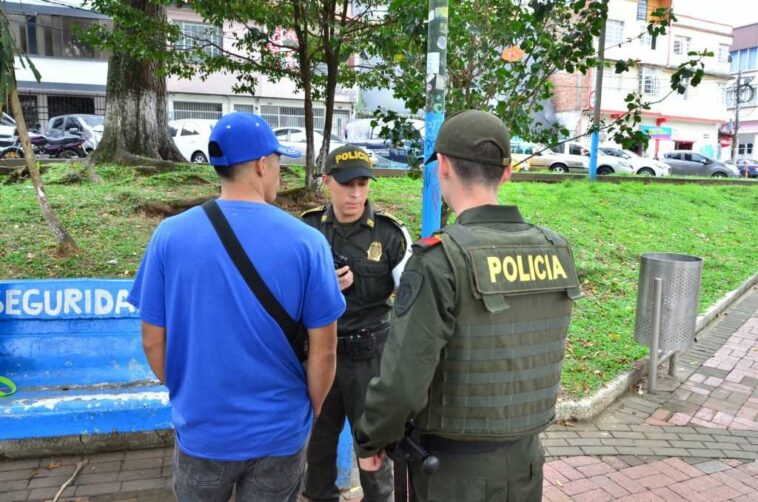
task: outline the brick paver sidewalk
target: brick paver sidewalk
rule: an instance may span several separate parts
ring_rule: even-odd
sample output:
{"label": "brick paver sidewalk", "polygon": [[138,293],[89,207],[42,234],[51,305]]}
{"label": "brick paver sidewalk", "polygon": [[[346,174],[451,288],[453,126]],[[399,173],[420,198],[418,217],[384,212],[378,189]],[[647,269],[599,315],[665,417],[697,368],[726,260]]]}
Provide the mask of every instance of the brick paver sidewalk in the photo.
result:
{"label": "brick paver sidewalk", "polygon": [[[554,425],[542,435],[546,454],[544,500],[549,502],[626,500],[638,502],[651,501],[758,501],[758,289],[754,288],[701,335],[696,346],[680,356],[679,380],[668,378],[664,370],[659,372],[659,393],[654,395],[630,393],[591,423]],[[164,502],[171,500],[171,448],[87,455],[88,463],[59,500]],[[85,456],[0,462],[0,502],[50,500]],[[358,488],[345,493],[346,500],[357,501],[361,492]]]}
{"label": "brick paver sidewalk", "polygon": [[554,425],[544,435],[543,443],[549,460],[545,467],[544,499],[550,502],[623,500],[636,501],[758,501],[758,289],[754,288],[701,334],[695,347],[681,355],[678,380],[666,376],[666,370],[660,369],[657,395],[629,393],[590,424]]}

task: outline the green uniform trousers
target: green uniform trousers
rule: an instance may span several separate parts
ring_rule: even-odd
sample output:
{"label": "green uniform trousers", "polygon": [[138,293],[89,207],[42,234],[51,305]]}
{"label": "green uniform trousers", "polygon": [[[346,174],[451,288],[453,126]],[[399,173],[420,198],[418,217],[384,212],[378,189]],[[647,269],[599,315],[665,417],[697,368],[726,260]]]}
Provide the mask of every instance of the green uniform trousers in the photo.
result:
{"label": "green uniform trousers", "polygon": [[429,452],[440,459],[440,468],[436,473],[429,475],[421,473],[419,462],[411,462],[411,482],[418,502],[540,502],[542,498],[543,471],[544,457],[539,437],[535,435],[515,441],[492,452],[474,454],[441,452],[430,447]]}
{"label": "green uniform trousers", "polygon": [[[368,359],[353,361],[347,354],[339,354],[335,381],[324,402],[321,413],[314,425],[307,452],[307,468],[305,478],[304,496],[315,502],[338,502],[340,493],[336,483],[337,473],[336,460],[339,435],[347,417],[352,427],[364,411],[365,397],[369,381],[379,374],[380,354]],[[363,502],[390,502],[394,484],[390,463],[388,460],[378,472],[360,471],[360,480],[363,491]]]}

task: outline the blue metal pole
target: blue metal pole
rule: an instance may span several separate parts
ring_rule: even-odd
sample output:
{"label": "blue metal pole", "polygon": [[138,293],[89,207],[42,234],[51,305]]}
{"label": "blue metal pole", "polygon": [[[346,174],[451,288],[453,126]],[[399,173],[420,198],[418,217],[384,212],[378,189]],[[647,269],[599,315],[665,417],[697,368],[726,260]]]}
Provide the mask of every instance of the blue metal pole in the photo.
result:
{"label": "blue metal pole", "polygon": [[337,486],[342,490],[350,489],[351,485],[353,458],[352,432],[348,421],[346,420],[338,440],[337,457],[337,462],[338,476],[336,482]]}
{"label": "blue metal pole", "polygon": [[607,13],[606,14],[606,19],[603,20],[598,42],[598,58],[599,64],[596,69],[595,82],[595,97],[593,115],[593,130],[591,142],[590,160],[589,167],[589,180],[594,181],[597,176],[597,164],[599,141],[599,132],[601,112],[602,96],[602,87],[604,63],[605,42]]}
{"label": "blue metal pole", "polygon": [[597,178],[597,162],[599,143],[599,134],[597,130],[592,133],[591,140],[590,160],[589,169],[589,178],[592,182]]}
{"label": "blue metal pole", "polygon": [[[446,60],[447,56],[448,10],[448,0],[429,0],[429,17],[427,53],[427,72],[426,76],[427,96],[425,110],[424,161],[433,153],[438,132],[444,119],[445,105],[445,94],[447,78]],[[437,161],[435,160],[424,166],[424,180],[422,198],[422,237],[427,237],[439,229],[441,221],[441,194],[437,176]]]}

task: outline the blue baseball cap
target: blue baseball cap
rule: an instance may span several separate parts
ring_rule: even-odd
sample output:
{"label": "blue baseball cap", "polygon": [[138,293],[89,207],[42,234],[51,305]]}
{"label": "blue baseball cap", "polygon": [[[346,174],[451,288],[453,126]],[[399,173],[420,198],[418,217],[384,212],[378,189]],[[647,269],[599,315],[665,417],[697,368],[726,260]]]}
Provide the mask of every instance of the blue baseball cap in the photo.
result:
{"label": "blue baseball cap", "polygon": [[230,166],[259,159],[275,153],[294,158],[301,157],[299,151],[280,145],[273,131],[267,122],[260,116],[247,112],[234,112],[224,116],[217,122],[210,135],[208,147],[210,162],[213,166]]}

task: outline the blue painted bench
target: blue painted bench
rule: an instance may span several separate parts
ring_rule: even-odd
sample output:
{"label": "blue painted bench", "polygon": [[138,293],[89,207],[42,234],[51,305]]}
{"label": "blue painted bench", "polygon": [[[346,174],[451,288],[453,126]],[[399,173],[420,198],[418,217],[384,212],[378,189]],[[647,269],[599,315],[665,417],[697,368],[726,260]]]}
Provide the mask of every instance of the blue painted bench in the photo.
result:
{"label": "blue painted bench", "polygon": [[[0,375],[11,379],[18,386],[15,394],[0,398],[0,442],[48,438],[108,435],[172,429],[167,389],[157,382],[142,351],[139,313],[125,301],[132,285],[132,280],[86,279],[49,280],[0,281]],[[352,462],[352,442],[348,426],[341,435],[338,459],[339,487],[349,487]],[[129,439],[124,442],[99,443],[102,448],[129,446]],[[64,448],[76,447],[78,440],[63,444]]]}
{"label": "blue painted bench", "polygon": [[170,406],[166,389],[155,380],[142,351],[139,314],[126,301],[132,280],[65,279],[48,280],[0,281],[0,375],[12,379],[18,388],[15,394],[0,399],[0,441],[21,439],[137,432],[170,428]]}

